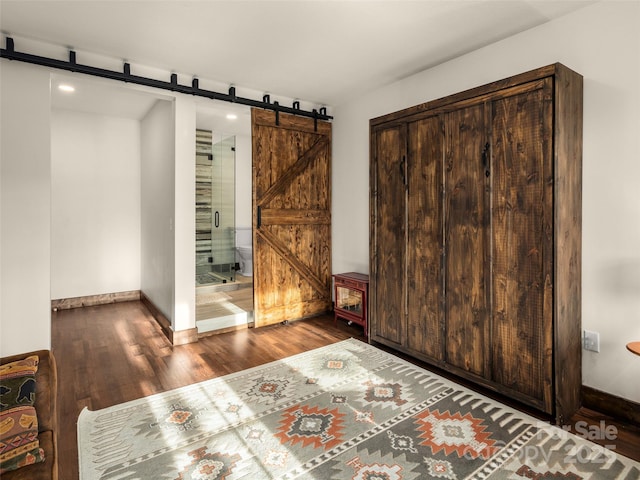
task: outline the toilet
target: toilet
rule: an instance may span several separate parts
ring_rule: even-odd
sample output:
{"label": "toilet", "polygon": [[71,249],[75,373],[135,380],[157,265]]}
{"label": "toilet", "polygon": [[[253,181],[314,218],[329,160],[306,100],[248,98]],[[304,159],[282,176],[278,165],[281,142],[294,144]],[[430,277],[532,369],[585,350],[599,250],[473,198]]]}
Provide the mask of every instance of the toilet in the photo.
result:
{"label": "toilet", "polygon": [[236,259],[240,265],[240,269],[239,273],[244,276],[252,276],[253,272],[252,267],[253,267],[252,250],[252,231],[251,227],[236,227]]}

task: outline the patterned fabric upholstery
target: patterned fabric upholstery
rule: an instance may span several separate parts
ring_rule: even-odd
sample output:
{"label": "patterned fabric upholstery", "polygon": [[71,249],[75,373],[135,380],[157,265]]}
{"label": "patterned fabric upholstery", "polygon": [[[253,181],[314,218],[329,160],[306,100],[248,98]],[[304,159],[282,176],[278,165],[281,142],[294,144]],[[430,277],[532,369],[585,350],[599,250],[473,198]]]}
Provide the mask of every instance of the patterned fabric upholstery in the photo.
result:
{"label": "patterned fabric upholstery", "polygon": [[[20,397],[22,404],[22,408],[29,408],[26,404],[31,403],[36,412],[37,422],[35,426],[40,449],[44,450],[44,461],[26,465],[15,470],[3,471],[0,476],[4,480],[58,480],[57,445],[57,415],[56,410],[57,374],[55,358],[48,349],[5,357],[0,359],[0,371],[7,373],[4,367],[8,364],[26,362],[26,365],[19,365],[17,370],[13,365],[10,369],[15,372],[20,370],[24,373],[32,369],[35,381],[35,391],[30,390],[32,385],[28,378],[31,373],[26,373],[25,379],[18,388],[15,398]],[[21,382],[17,378],[11,379],[4,379],[0,381],[3,387],[17,391],[11,385]],[[0,400],[4,405],[9,405],[7,400],[11,395],[3,389]],[[8,420],[6,425],[2,423],[0,427],[0,437],[5,438],[5,430],[12,421]],[[28,364],[33,362],[26,360],[30,357],[34,357],[39,360],[36,367]],[[4,462],[4,444],[0,448],[0,459]],[[29,414],[21,422],[29,425]],[[3,406],[0,410],[3,415],[8,410]],[[31,459],[25,459],[25,463],[29,463]],[[2,416],[2,422],[8,419]]]}
{"label": "patterned fabric upholstery", "polygon": [[39,358],[35,356],[30,356],[24,359],[0,366],[0,474],[28,465],[44,461],[44,451],[39,447],[37,414],[34,407],[36,392],[36,383],[35,376],[37,372]]}

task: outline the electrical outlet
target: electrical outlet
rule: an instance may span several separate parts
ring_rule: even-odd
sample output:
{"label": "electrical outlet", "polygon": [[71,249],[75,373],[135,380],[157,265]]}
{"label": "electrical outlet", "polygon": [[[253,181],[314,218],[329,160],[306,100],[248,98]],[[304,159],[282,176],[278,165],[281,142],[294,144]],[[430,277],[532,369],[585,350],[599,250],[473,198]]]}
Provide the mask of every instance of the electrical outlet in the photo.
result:
{"label": "electrical outlet", "polygon": [[599,333],[585,330],[583,333],[583,348],[590,351],[599,352],[600,350],[600,346]]}

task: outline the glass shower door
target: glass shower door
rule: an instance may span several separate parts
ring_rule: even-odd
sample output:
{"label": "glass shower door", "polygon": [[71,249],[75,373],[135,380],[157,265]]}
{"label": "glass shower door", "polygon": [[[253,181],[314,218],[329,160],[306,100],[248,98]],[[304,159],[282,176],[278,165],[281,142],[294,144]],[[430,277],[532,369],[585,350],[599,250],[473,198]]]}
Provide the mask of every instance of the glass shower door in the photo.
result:
{"label": "glass shower door", "polygon": [[228,136],[220,135],[219,141],[212,145],[212,204],[211,233],[212,273],[221,283],[234,282],[236,273],[235,268],[235,136]]}
{"label": "glass shower door", "polygon": [[235,265],[235,136],[198,129],[196,133],[196,285],[204,285],[234,282],[236,274]]}

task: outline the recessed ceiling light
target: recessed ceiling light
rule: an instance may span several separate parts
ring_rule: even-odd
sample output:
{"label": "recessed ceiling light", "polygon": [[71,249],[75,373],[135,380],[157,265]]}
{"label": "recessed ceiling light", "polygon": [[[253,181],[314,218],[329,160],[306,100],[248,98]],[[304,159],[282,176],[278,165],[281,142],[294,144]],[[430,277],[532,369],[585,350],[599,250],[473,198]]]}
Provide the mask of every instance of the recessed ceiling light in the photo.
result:
{"label": "recessed ceiling light", "polygon": [[72,86],[67,84],[61,84],[58,86],[59,90],[66,92],[73,92],[75,91],[75,87]]}
{"label": "recessed ceiling light", "polygon": [[237,119],[237,115],[232,113],[226,115],[226,118],[230,120],[234,120]]}

